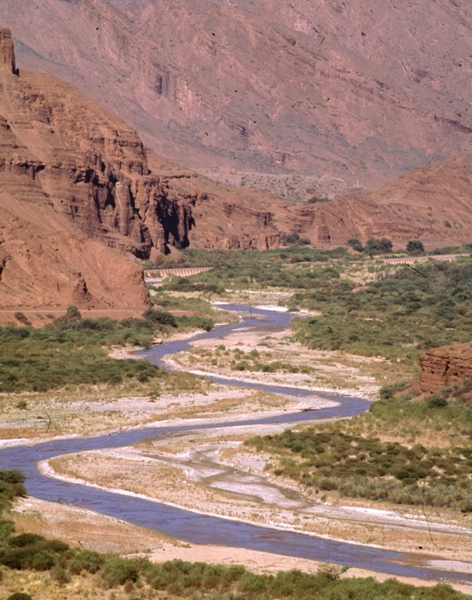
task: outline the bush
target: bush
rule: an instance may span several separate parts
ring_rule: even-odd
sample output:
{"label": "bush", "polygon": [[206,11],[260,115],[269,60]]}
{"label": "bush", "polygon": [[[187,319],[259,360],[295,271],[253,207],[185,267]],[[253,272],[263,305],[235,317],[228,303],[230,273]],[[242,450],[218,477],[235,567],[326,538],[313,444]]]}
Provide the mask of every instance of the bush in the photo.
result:
{"label": "bush", "polygon": [[62,565],[57,564],[51,568],[50,573],[51,579],[58,582],[60,585],[64,585],[70,582],[71,578],[69,574]]}
{"label": "bush", "polygon": [[11,539],[9,543],[10,546],[15,547],[21,548],[35,544],[41,541],[45,541],[44,537],[40,535],[32,533],[23,533]]}
{"label": "bush", "polygon": [[167,312],[158,309],[150,308],[143,313],[143,317],[155,325],[168,325],[172,327],[177,327],[177,322],[175,317],[171,314]]}
{"label": "bush", "polygon": [[79,574],[83,571],[93,574],[99,571],[104,562],[103,556],[94,551],[84,550],[68,561],[68,567],[71,572],[75,574]]}
{"label": "bush", "polygon": [[438,396],[435,396],[428,400],[428,407],[433,408],[442,408],[447,406],[448,402],[446,398]]}
{"label": "bush", "polygon": [[119,585],[123,585],[128,582],[136,582],[139,577],[139,573],[137,565],[134,561],[117,557],[111,557],[105,563],[101,575],[102,580],[104,585],[109,588],[115,587]]}
{"label": "bush", "polygon": [[15,312],[14,316],[15,318],[16,319],[24,325],[30,327],[33,325],[23,312]]}
{"label": "bush", "polygon": [[64,325],[77,323],[82,320],[82,316],[79,310],[76,306],[72,305],[67,308],[67,309],[65,314],[59,317],[54,320],[54,324],[57,326],[62,326]]}
{"label": "bush", "polygon": [[32,596],[27,593],[21,592],[15,592],[8,597],[7,600],[33,600]]}
{"label": "bush", "polygon": [[23,483],[25,482],[25,475],[21,471],[14,469],[10,470],[0,469],[0,480],[10,484]]}
{"label": "bush", "polygon": [[14,533],[15,529],[15,525],[13,521],[5,520],[0,520],[0,541],[5,541]]}
{"label": "bush", "polygon": [[421,254],[425,252],[424,246],[422,242],[419,240],[412,240],[407,243],[406,249],[409,254]]}
{"label": "bush", "polygon": [[379,396],[380,400],[388,400],[394,397],[396,392],[400,391],[401,389],[405,387],[405,382],[398,382],[393,384],[382,386],[379,391]]}
{"label": "bush", "polygon": [[285,245],[290,245],[295,244],[300,241],[300,236],[297,232],[293,231],[292,232],[284,236],[281,241]]}
{"label": "bush", "polygon": [[393,246],[391,240],[386,238],[376,239],[372,237],[367,240],[367,241],[364,247],[364,252],[370,255],[382,253],[387,253],[392,251]]}
{"label": "bush", "polygon": [[360,253],[363,252],[364,248],[361,242],[361,241],[356,238],[351,238],[345,243],[349,246],[355,250],[355,251]]}

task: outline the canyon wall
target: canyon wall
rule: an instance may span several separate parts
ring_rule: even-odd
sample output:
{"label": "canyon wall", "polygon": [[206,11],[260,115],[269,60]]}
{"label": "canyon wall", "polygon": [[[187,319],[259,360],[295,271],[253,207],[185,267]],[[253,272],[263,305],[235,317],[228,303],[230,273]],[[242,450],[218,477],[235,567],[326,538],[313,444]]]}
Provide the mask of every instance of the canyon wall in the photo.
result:
{"label": "canyon wall", "polygon": [[278,244],[280,235],[273,225],[269,208],[265,206],[264,194],[257,203],[250,190],[242,199],[234,189],[225,190],[214,183],[166,161],[146,150],[134,130],[72,86],[50,76],[17,70],[10,31],[0,29],[0,306],[44,306],[74,303],[82,307],[148,305],[149,301],[140,270],[129,257],[148,258],[153,253],[168,252],[170,247],[184,248],[188,246],[234,248],[268,248]]}
{"label": "canyon wall", "polygon": [[0,0],[2,23],[13,29],[17,56],[23,68],[49,73],[73,84],[134,127],[146,145],[180,163],[208,172],[217,168],[225,172],[291,174],[339,178],[350,184],[374,189],[419,166],[472,150],[472,106],[470,98],[472,17],[468,0],[402,3],[371,0],[333,0],[276,2],[269,0],[105,0]]}

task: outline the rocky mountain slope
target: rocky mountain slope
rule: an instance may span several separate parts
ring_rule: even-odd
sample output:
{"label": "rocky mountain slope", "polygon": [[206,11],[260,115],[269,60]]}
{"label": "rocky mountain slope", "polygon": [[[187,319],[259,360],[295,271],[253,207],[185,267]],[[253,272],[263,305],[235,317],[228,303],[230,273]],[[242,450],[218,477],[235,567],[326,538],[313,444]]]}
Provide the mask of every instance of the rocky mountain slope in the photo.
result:
{"label": "rocky mountain slope", "polygon": [[136,128],[147,146],[183,164],[209,171],[219,168],[218,179],[226,180],[225,171],[309,174],[314,177],[335,178],[374,189],[419,166],[472,150],[472,110],[470,93],[472,30],[472,15],[468,0],[420,0],[414,3],[367,0],[334,0],[275,2],[269,0],[75,0],[0,0],[2,22],[14,31],[22,66],[58,76],[76,85]]}
{"label": "rocky mountain slope", "polygon": [[239,190],[216,183],[145,149],[134,130],[72,86],[50,76],[18,70],[10,32],[4,29],[0,30],[0,307],[77,305],[83,308],[146,306],[148,301],[140,270],[123,252],[145,259],[179,247],[264,249],[278,246],[283,235],[293,230],[309,237],[315,246],[326,247],[344,244],[349,237],[387,236],[399,245],[418,237],[433,245],[472,240],[472,220],[468,208],[472,200],[472,154],[459,155],[439,164],[421,167],[371,194],[359,187],[328,201],[305,204],[286,204],[271,195],[247,188]]}
{"label": "rocky mountain slope", "polygon": [[146,151],[133,129],[70,85],[49,76],[17,70],[11,35],[9,29],[0,29],[0,306],[47,306],[75,304],[81,307],[145,307],[149,302],[141,271],[123,252],[142,258],[180,246],[266,248],[278,244],[279,234],[272,224],[272,213],[264,207],[267,200],[262,193],[255,202],[251,190],[241,199],[232,188],[228,191],[214,183]]}
{"label": "rocky mountain slope", "polygon": [[310,237],[313,243],[343,245],[347,239],[355,237],[364,241],[369,237],[386,237],[401,245],[412,239],[420,239],[428,246],[433,247],[448,244],[456,244],[472,241],[472,154],[461,154],[435,165],[420,167],[371,193],[360,189],[347,191],[329,202],[287,207],[290,217],[285,217],[300,234]]}

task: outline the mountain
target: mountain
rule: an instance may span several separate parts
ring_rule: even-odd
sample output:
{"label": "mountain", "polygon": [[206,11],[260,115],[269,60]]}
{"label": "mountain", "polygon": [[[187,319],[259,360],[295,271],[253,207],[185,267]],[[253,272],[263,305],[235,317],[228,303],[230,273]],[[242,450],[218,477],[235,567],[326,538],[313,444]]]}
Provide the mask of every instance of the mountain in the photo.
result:
{"label": "mountain", "polygon": [[307,175],[327,181],[343,179],[345,188],[359,185],[373,190],[422,165],[439,162],[454,155],[472,151],[472,108],[470,99],[472,16],[468,0],[419,0],[413,3],[367,0],[280,1],[261,0],[97,0],[0,0],[2,23],[14,30],[17,52],[23,67],[55,75],[73,84],[134,127],[146,145],[165,156],[226,182],[233,172]]}
{"label": "mountain", "polygon": [[414,170],[373,192],[358,189],[347,191],[337,196],[333,201],[286,207],[291,216],[285,218],[297,232],[310,238],[315,245],[342,245],[350,238],[358,238],[363,241],[372,236],[377,238],[386,237],[395,242],[397,246],[404,246],[408,240],[421,239],[428,248],[451,244],[470,243],[472,238],[472,153],[458,155],[434,165],[427,165]]}
{"label": "mountain", "polygon": [[0,33],[0,307],[66,306],[72,304],[85,308],[130,307],[143,308],[150,303],[141,271],[130,256],[145,258],[178,247],[266,248],[278,244],[280,235],[273,225],[271,212],[265,206],[277,205],[277,200],[250,190],[243,196],[146,151],[134,130],[72,86],[50,76],[18,70],[10,30],[1,28]]}
{"label": "mountain", "polygon": [[313,245],[324,248],[343,244],[351,237],[387,236],[400,246],[410,239],[421,239],[432,246],[471,240],[472,154],[460,154],[438,164],[420,167],[372,193],[359,187],[339,194],[332,200],[315,196],[309,203],[286,203],[262,191],[221,185],[146,149],[133,129],[71,85],[53,77],[18,69],[10,30],[0,30],[0,307],[36,307],[77,305],[82,308],[144,308],[149,302],[141,271],[130,257],[149,258],[181,248],[267,249],[279,246],[282,236],[293,230],[310,238]]}

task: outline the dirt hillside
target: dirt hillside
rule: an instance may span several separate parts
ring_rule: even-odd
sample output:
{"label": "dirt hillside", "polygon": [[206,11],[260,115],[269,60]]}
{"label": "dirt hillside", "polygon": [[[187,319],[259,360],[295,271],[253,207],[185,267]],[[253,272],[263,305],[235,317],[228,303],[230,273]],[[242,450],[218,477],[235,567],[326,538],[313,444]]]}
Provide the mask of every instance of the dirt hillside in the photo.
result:
{"label": "dirt hillside", "polygon": [[403,248],[408,240],[421,239],[428,248],[450,244],[469,243],[472,239],[472,154],[461,154],[435,165],[427,165],[414,170],[371,193],[361,190],[350,190],[338,196],[332,201],[306,205],[302,207],[298,205],[285,207],[289,215],[284,217],[298,232],[309,237],[315,245],[342,245],[350,238],[358,238],[363,241],[372,236],[377,238],[387,237]]}

